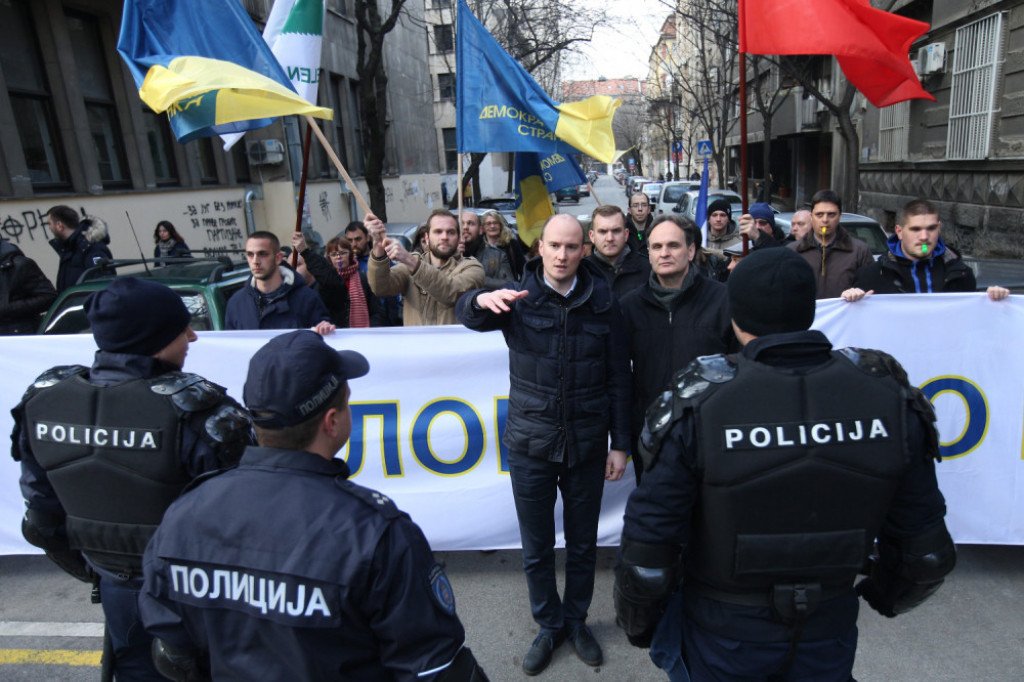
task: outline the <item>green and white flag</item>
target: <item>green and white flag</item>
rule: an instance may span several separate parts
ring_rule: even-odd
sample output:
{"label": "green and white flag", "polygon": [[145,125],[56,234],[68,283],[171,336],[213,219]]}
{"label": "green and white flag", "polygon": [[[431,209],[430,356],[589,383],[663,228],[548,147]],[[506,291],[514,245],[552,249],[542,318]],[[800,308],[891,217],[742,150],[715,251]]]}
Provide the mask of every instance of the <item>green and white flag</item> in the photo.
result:
{"label": "green and white flag", "polygon": [[[319,77],[324,17],[324,0],[275,0],[262,36],[284,69],[297,93],[308,102],[316,103]],[[244,134],[221,135],[225,149],[229,150]]]}

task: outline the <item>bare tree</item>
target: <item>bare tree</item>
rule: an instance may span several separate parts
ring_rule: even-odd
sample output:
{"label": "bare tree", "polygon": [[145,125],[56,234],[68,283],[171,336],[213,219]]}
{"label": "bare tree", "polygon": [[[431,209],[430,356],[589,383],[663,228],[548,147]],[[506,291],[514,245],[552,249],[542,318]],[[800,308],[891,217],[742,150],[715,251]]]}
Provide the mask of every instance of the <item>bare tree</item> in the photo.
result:
{"label": "bare tree", "polygon": [[383,171],[386,153],[387,113],[387,91],[388,77],[384,65],[384,41],[386,36],[395,26],[407,0],[388,0],[386,17],[382,15],[377,0],[355,0],[354,12],[357,24],[357,59],[356,70],[359,77],[360,113],[365,154],[364,175],[368,188],[371,210],[383,221],[388,221],[383,180]]}
{"label": "bare tree", "polygon": [[[774,181],[771,165],[772,133],[772,122],[774,115],[784,103],[789,93],[780,88],[779,77],[779,68],[775,60],[755,55],[749,60],[750,75],[748,93],[752,94],[753,104],[761,117],[763,129],[763,166],[765,187],[764,192],[765,201],[771,201],[771,191]],[[748,95],[748,104],[751,99]]]}
{"label": "bare tree", "polygon": [[713,142],[713,159],[716,166],[720,187],[727,183],[726,146],[734,105],[738,95],[737,59],[738,55],[737,14],[736,0],[681,0],[678,4],[677,37],[686,53],[675,76],[675,81],[682,94],[682,106],[687,109],[696,123]]}
{"label": "bare tree", "polygon": [[613,122],[613,129],[617,148],[627,150],[623,157],[635,159],[635,172],[640,175],[644,175],[643,166],[643,154],[645,147],[645,133],[648,122],[647,109],[646,104],[628,102],[619,107]]}

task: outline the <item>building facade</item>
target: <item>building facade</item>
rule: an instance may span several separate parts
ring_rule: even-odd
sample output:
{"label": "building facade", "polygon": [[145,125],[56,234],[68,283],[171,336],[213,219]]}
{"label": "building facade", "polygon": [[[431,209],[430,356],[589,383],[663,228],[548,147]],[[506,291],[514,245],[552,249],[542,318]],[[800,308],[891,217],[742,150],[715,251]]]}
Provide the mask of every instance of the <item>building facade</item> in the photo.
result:
{"label": "building facade", "polygon": [[1023,257],[1024,253],[1024,89],[1024,1],[976,0],[967,4],[958,0],[905,0],[897,3],[894,12],[930,23],[931,29],[910,48],[924,87],[938,101],[914,100],[878,110],[868,105],[863,124],[860,176],[861,209],[891,229],[902,205],[912,198],[926,198],[939,206],[944,238],[965,254],[981,257]]}
{"label": "building facade", "polygon": [[[111,249],[116,257],[138,257],[137,237],[144,253],[152,253],[151,235],[159,219],[172,221],[192,249],[228,250],[244,247],[245,235],[256,229],[270,229],[286,237],[295,224],[297,182],[301,165],[301,129],[293,116],[249,133],[228,152],[218,139],[202,139],[183,145],[174,140],[164,114],[156,114],[140,101],[135,84],[116,51],[123,1],[9,0],[0,3],[0,234],[20,246],[51,278],[56,272],[56,258],[46,243],[51,236],[43,219],[48,208],[59,203],[105,219],[111,230]],[[440,178],[430,110],[426,41],[423,35],[421,9],[414,8],[385,40],[389,85],[389,113],[386,187],[389,217],[392,221],[418,221],[440,204]],[[359,179],[364,164],[356,68],[355,0],[327,0],[318,103],[334,109],[335,120],[322,123],[326,136],[365,196],[365,184]],[[325,238],[336,235],[352,217],[360,217],[348,191],[314,138],[307,192],[307,222]],[[272,0],[245,0],[241,3],[262,31]]]}

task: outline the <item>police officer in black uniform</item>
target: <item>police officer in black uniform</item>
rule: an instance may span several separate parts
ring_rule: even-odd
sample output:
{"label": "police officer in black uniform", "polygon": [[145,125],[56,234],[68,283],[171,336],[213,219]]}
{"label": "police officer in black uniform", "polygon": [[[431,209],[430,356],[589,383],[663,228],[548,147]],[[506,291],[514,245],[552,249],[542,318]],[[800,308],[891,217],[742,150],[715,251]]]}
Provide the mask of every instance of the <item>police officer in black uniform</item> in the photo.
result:
{"label": "police officer in black uniform", "polygon": [[22,529],[26,540],[43,549],[60,566],[79,579],[97,582],[114,656],[112,668],[119,680],[161,680],[150,656],[151,638],[144,634],[138,616],[137,596],[142,582],[141,555],[168,506],[196,475],[236,463],[253,434],[246,412],[219,386],[181,371],[189,344],[197,338],[190,326],[190,315],[179,295],[164,285],[124,276],[89,297],[84,305],[98,349],[92,367],[60,366],[47,371],[35,381],[14,411],[13,456],[22,463],[21,487],[27,507]]}
{"label": "police officer in black uniform", "polygon": [[[652,466],[627,504],[614,596],[618,623],[636,646],[652,646],[651,658],[675,680],[685,678],[684,662],[692,680],[805,680],[845,682],[851,678],[857,639],[858,593],[876,610],[890,618],[911,609],[933,594],[955,563],[955,549],[944,523],[945,505],[934,475],[939,454],[932,407],[893,358],[876,350],[834,349],[822,333],[809,330],[815,311],[815,280],[812,268],[790,249],[770,249],[751,253],[729,276],[728,291],[734,329],[744,348],[737,356],[707,356],[680,372],[647,412],[641,447]],[[853,586],[870,555],[869,576]]]}
{"label": "police officer in black uniform", "polygon": [[402,680],[477,682],[487,680],[467,647],[450,585],[420,529],[384,495],[350,482],[347,463],[333,457],[347,442],[351,428],[348,381],[368,373],[367,359],[352,351],[334,351],[317,333],[303,329],[275,337],[252,356],[243,398],[253,417],[260,446],[247,448],[238,468],[204,479],[172,505],[146,551],[142,614],[148,631],[158,638],[154,652],[158,667],[171,679],[318,680]]}

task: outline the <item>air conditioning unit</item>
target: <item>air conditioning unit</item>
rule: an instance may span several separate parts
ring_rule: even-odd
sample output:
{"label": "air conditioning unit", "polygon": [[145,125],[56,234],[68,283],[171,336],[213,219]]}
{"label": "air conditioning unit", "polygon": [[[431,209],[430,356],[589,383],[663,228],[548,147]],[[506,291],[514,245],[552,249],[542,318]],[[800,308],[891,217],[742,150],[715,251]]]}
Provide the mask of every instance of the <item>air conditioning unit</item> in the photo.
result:
{"label": "air conditioning unit", "polygon": [[248,162],[252,165],[264,165],[277,164],[282,162],[284,158],[284,147],[281,141],[274,139],[265,139],[263,140],[248,142],[247,149]]}
{"label": "air conditioning unit", "polygon": [[925,76],[944,71],[945,67],[946,51],[945,43],[939,42],[923,46],[918,50],[916,64],[916,70],[919,76]]}

